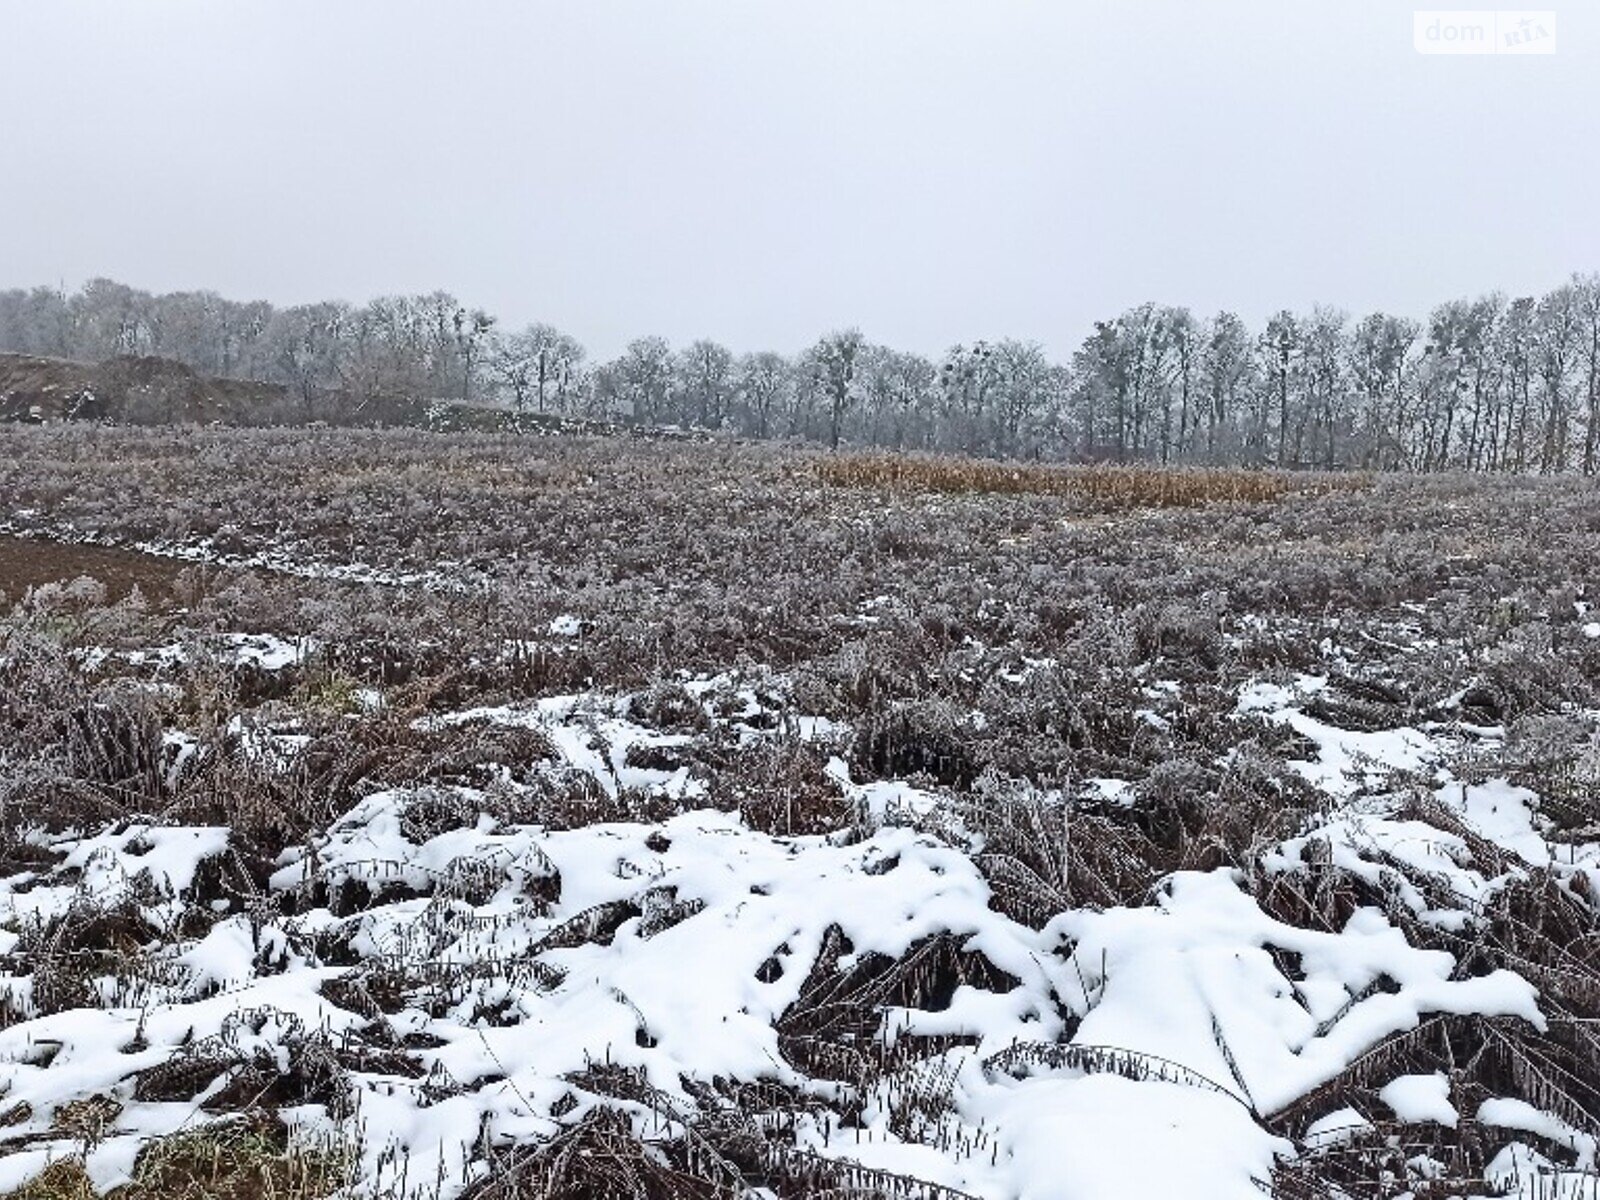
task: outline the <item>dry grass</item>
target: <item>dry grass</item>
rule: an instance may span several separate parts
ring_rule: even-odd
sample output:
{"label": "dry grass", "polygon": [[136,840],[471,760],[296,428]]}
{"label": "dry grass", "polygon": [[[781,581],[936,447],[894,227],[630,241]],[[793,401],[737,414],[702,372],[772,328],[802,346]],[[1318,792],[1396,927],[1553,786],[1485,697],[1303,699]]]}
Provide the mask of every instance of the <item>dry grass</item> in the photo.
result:
{"label": "dry grass", "polygon": [[499,1165],[485,1180],[468,1190],[462,1200],[711,1200],[729,1193],[738,1182],[737,1172],[728,1171],[721,1180],[706,1179],[686,1163],[675,1163],[636,1138],[627,1118],[613,1109],[599,1108],[548,1142]]}
{"label": "dry grass", "polygon": [[[118,1200],[323,1200],[351,1182],[349,1161],[343,1154],[292,1144],[282,1126],[270,1121],[214,1125],[154,1142],[140,1154],[130,1183],[111,1193]],[[0,1200],[100,1200],[80,1160],[63,1158],[21,1188],[4,1194]]]}
{"label": "dry grass", "polygon": [[820,478],[831,485],[908,492],[1014,494],[1080,497],[1097,509],[1192,507],[1221,502],[1274,503],[1292,494],[1370,487],[1370,476],[1325,474],[1303,475],[1278,471],[1105,465],[1075,467],[912,455],[852,454],[817,460],[814,468]]}
{"label": "dry grass", "polygon": [[4,1194],[3,1200],[98,1200],[98,1194],[80,1162],[75,1159],[63,1159],[53,1164],[22,1187]]}

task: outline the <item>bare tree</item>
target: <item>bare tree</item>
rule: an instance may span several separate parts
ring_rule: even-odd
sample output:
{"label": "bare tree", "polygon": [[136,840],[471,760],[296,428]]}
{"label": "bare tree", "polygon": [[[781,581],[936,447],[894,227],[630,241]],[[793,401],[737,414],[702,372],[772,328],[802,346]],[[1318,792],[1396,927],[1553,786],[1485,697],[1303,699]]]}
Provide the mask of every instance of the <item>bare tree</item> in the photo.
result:
{"label": "bare tree", "polygon": [[1534,339],[1538,374],[1541,383],[1542,431],[1539,466],[1543,472],[1560,472],[1566,469],[1570,434],[1569,387],[1571,372],[1581,352],[1582,300],[1578,289],[1567,283],[1546,295],[1538,304]]}
{"label": "bare tree", "polygon": [[1580,342],[1585,381],[1586,413],[1582,470],[1585,475],[1594,475],[1597,467],[1597,453],[1600,449],[1600,274],[1592,274],[1586,277],[1574,276],[1573,285],[1578,294],[1578,306],[1581,319]]}
{"label": "bare tree", "polygon": [[572,405],[578,375],[585,356],[584,349],[577,340],[547,324],[533,324],[518,332],[495,339],[488,357],[489,373],[502,392],[508,393],[515,410],[525,411],[531,402],[544,414],[552,398],[559,411],[566,412]]}
{"label": "bare tree", "polygon": [[[1330,471],[1339,463],[1338,440],[1342,433],[1348,434],[1349,419],[1345,373],[1347,315],[1339,310],[1318,306],[1304,325],[1303,359],[1306,396],[1297,426],[1295,460],[1302,463],[1307,449],[1314,455],[1320,438],[1321,444],[1320,464]],[[1313,428],[1311,446],[1304,449],[1304,432],[1309,424]]]}
{"label": "bare tree", "polygon": [[1014,456],[1024,453],[1024,434],[1052,402],[1057,377],[1042,348],[1037,343],[1006,340],[995,345],[992,357],[996,386],[993,406],[996,435],[993,450],[1002,456]]}
{"label": "bare tree", "polygon": [[451,316],[451,325],[460,366],[461,388],[461,399],[464,404],[470,401],[475,374],[481,367],[483,357],[496,319],[481,309],[468,310],[458,306]]}
{"label": "bare tree", "polygon": [[1206,461],[1215,463],[1224,451],[1224,443],[1230,423],[1239,420],[1241,402],[1249,387],[1254,366],[1249,333],[1243,321],[1235,313],[1223,311],[1210,321],[1203,339],[1200,368],[1207,405]]}
{"label": "bare tree", "polygon": [[1290,431],[1291,419],[1291,398],[1295,391],[1294,374],[1301,348],[1299,321],[1290,311],[1280,310],[1269,321],[1262,339],[1262,352],[1273,400],[1276,407],[1276,463],[1281,468],[1289,465],[1291,458]]}
{"label": "bare tree", "polygon": [[672,380],[672,353],[669,345],[663,338],[647,337],[630,343],[620,358],[612,365],[610,373],[620,402],[635,421],[645,424],[659,423],[665,413]]}
{"label": "bare tree", "polygon": [[830,448],[838,449],[845,414],[855,398],[856,367],[865,343],[859,330],[851,328],[829,334],[820,339],[807,354],[809,372],[828,404],[828,437]]}
{"label": "bare tree", "polygon": [[342,385],[341,359],[345,345],[345,309],[337,304],[323,303],[286,308],[275,313],[263,335],[263,340],[269,348],[277,379],[287,385],[298,402],[305,421],[325,420],[331,415],[326,402],[330,394]]}
{"label": "bare tree", "polygon": [[793,371],[789,363],[782,355],[769,351],[742,356],[735,369],[735,387],[741,410],[743,432],[763,440],[771,435],[772,419],[793,387]]}
{"label": "bare tree", "polygon": [[681,395],[680,416],[684,423],[712,429],[720,428],[725,420],[735,391],[734,362],[731,352],[721,344],[702,338],[680,352],[675,366]]}
{"label": "bare tree", "polygon": [[1406,374],[1411,350],[1421,329],[1417,322],[1376,312],[1358,322],[1349,343],[1349,366],[1351,379],[1362,408],[1359,415],[1361,436],[1360,466],[1392,468],[1405,462],[1408,453],[1405,436],[1408,419],[1406,408]]}

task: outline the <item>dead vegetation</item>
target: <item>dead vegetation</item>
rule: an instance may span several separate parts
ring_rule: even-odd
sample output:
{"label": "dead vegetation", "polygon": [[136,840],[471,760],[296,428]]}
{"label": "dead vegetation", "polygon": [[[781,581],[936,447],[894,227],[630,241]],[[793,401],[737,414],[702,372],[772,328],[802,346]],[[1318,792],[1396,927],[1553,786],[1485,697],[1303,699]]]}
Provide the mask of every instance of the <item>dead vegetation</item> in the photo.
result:
{"label": "dead vegetation", "polygon": [[[139,1155],[130,1182],[112,1193],[119,1200],[322,1200],[350,1182],[350,1163],[337,1150],[294,1144],[280,1123],[259,1118],[212,1125],[154,1142]],[[64,1157],[18,1190],[6,1193],[4,1200],[98,1200],[99,1196],[80,1160]]]}
{"label": "dead vegetation", "polygon": [[1105,465],[1079,467],[901,454],[844,454],[818,460],[814,467],[819,478],[832,485],[893,491],[969,494],[1028,494],[1079,498],[1093,511],[1197,506],[1220,503],[1275,503],[1291,495],[1370,487],[1370,476],[1296,473],[1262,470]]}
{"label": "dead vegetation", "polygon": [[[1402,882],[1443,907],[1453,902],[1424,871],[1386,860],[1382,887],[1309,845],[1294,870],[1267,871],[1262,860],[1326,804],[1293,769],[1304,739],[1235,708],[1242,683],[1312,673],[1328,679],[1306,713],[1344,730],[1458,720],[1508,736],[1462,749],[1462,776],[1506,775],[1539,791],[1556,837],[1594,837],[1599,641],[1584,631],[1600,584],[1600,533],[1590,485],[1574,481],[1406,480],[1032,467],[941,460],[805,459],[769,449],[548,442],[537,455],[485,438],[335,432],[0,430],[0,512],[34,509],[33,531],[86,530],[107,541],[229,545],[234,567],[189,569],[175,588],[183,613],[72,584],[14,595],[0,630],[0,856],[10,874],[61,869],[41,834],[131,821],[228,825],[230,840],[178,901],[174,928],[154,928],[127,897],[86,897],[62,919],[21,932],[32,997],[0,1012],[0,1025],[132,994],[159,966],[151,949],[271,905],[359,915],[378,894],[335,879],[267,898],[265,882],[279,858],[380,788],[415,788],[400,825],[413,844],[482,822],[558,829],[670,818],[685,802],[554,768],[551,743],[535,731],[439,714],[605,687],[630,693],[617,715],[659,733],[623,765],[687,775],[709,803],[776,837],[858,837],[863,820],[828,769],[837,755],[857,782],[904,779],[946,795],[1001,911],[1036,930],[1067,909],[1145,905],[1170,871],[1229,868],[1267,914],[1292,927],[1338,932],[1364,906],[1383,912],[1416,945],[1449,951],[1464,977],[1508,966],[1537,985],[1552,1018],[1546,1030],[1507,1020],[1432,1015],[1263,1123],[1290,1139],[1345,1105],[1376,1113],[1376,1092],[1399,1074],[1447,1072],[1466,1112],[1485,1096],[1517,1096],[1585,1131],[1600,1128],[1600,925],[1593,893],[1511,860],[1418,789],[1395,814],[1448,832],[1489,876],[1524,872],[1461,930],[1426,922],[1400,900]],[[815,1099],[729,1087],[691,1112],[597,1066],[555,1139],[489,1148],[472,1200],[724,1195],[737,1182],[789,1195],[951,1197],[948,1189],[795,1151],[781,1136]],[[655,936],[692,915],[686,899],[664,890],[583,910],[516,958],[444,965],[415,953],[364,957],[332,934],[296,951],[346,973],[325,982],[322,998],[369,1023],[351,1039],[285,1028],[281,1061],[223,1040],[201,1040],[136,1081],[140,1098],[207,1099],[214,1116],[346,1102],[348,1072],[372,1065],[452,1095],[386,1022],[404,1007],[515,1022],[495,980],[535,989],[560,982],[537,954],[608,942],[631,920]],[[880,1038],[882,1012],[897,1005],[938,1012],[961,983],[1002,994],[1016,982],[948,936],[843,968],[836,938],[810,964],[774,960],[762,970],[803,972],[805,984],[779,1030],[783,1059],[815,1077],[891,1098],[900,1127],[936,1139],[948,1088],[930,1076],[952,1041]],[[1457,1131],[1380,1122],[1356,1139],[1306,1150],[1276,1181],[1281,1196],[1471,1195],[1510,1132],[1465,1121]],[[290,1150],[280,1131],[242,1126],[142,1160],[128,1197],[315,1200],[336,1190],[343,1160]],[[987,1065],[1167,1077],[1168,1068],[1132,1052],[1059,1043]],[[229,660],[214,638],[241,629],[306,638],[305,658],[271,672]],[[464,867],[412,890],[440,922],[488,885]],[[27,1186],[17,1200],[78,1200],[83,1172],[67,1162]],[[564,883],[552,864],[524,880],[529,911],[548,912]],[[391,580],[358,584],[287,571],[383,562]],[[61,1119],[86,1138],[106,1114],[87,1108]],[[1087,510],[1120,512],[1114,534],[1080,520]],[[695,671],[728,676],[702,693],[685,685]],[[185,754],[163,736],[170,727],[194,731]],[[651,1133],[630,1104],[662,1116]],[[835,723],[801,737],[801,719]]]}

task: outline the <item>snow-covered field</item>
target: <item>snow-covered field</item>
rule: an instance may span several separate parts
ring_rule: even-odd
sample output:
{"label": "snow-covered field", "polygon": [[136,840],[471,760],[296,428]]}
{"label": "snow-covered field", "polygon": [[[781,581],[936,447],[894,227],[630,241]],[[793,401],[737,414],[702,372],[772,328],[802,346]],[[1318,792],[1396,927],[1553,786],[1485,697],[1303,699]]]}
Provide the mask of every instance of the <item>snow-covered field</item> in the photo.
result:
{"label": "snow-covered field", "polygon": [[[0,619],[0,1195],[50,1200],[64,1162],[94,1189],[147,1197],[150,1148],[221,1129],[269,1127],[336,1167],[340,1195],[387,1200],[746,1196],[1109,1200],[1127,1197],[1600,1197],[1600,709],[1586,565],[1549,580],[1558,534],[1515,541],[1381,529],[1394,506],[1343,497],[1085,521],[1044,499],[848,499],[751,494],[685,460],[687,506],[716,491],[741,514],[691,565],[651,566],[648,540],[610,510],[585,515],[593,557],[385,554],[314,547],[315,537],[169,538],[197,563],[266,571],[189,578],[178,606],[114,603],[88,584],[32,592]],[[12,522],[32,535],[138,545],[85,519],[14,504]],[[463,535],[441,517],[417,537],[434,549]],[[971,548],[946,562],[934,530]],[[774,525],[787,502],[812,518]]]}
{"label": "snow-covered field", "polygon": [[[1477,1094],[1455,1071],[1386,1069],[1396,1044],[1423,1046],[1481,1017],[1512,1054],[1520,1030],[1547,1035],[1558,1018],[1545,973],[1470,969],[1450,946],[1470,946],[1498,896],[1514,884],[1553,888],[1581,904],[1600,887],[1600,842],[1548,841],[1538,795],[1492,780],[1456,781],[1444,766],[1465,740],[1493,742],[1498,731],[1460,725],[1354,734],[1308,717],[1299,706],[1325,679],[1245,690],[1240,711],[1293,726],[1312,752],[1295,764],[1327,801],[1325,813],[1296,837],[1262,848],[1252,873],[1224,868],[1171,873],[1140,904],[1062,911],[1031,929],[992,906],[966,808],[947,793],[892,781],[853,783],[842,760],[829,773],[850,816],[838,833],[774,836],[704,803],[704,790],[673,758],[691,739],[629,720],[626,697],[567,696],[424,719],[437,728],[526,727],[551,753],[536,764],[510,764],[486,789],[451,784],[380,789],[341,814],[310,844],[284,851],[260,894],[240,895],[225,882],[230,829],[166,824],[138,814],[104,828],[33,837],[48,863],[0,881],[6,1189],[57,1159],[79,1156],[100,1189],[126,1183],[142,1145],[269,1097],[285,1120],[311,1138],[349,1137],[360,1148],[356,1194],[454,1196],[492,1171],[494,1153],[547,1140],[619,1112],[644,1143],[786,1193],[804,1179],[865,1194],[1060,1198],[1258,1196],[1281,1174],[1349,1145],[1392,1140],[1418,1180],[1450,1176],[1452,1163],[1405,1140],[1448,1137],[1465,1122],[1503,1142],[1480,1177],[1510,1195],[1592,1195],[1596,1139],[1555,1096]],[[658,797],[675,813],[659,820],[551,828],[503,816],[539,785],[509,768],[590,780],[597,793]],[[824,722],[778,734],[764,729],[761,693],[730,678],[690,681],[709,728],[736,740],[830,735]],[[49,938],[144,949],[106,959],[69,1006],[42,995]],[[295,662],[296,648],[267,637],[232,637],[218,649],[271,670]],[[116,1112],[90,1144],[62,1133],[64,1107],[112,1097]],[[1324,923],[1286,921],[1277,902],[1291,894],[1314,910],[1323,891],[1350,895]],[[189,730],[166,730],[173,773],[194,766]],[[256,730],[256,753],[292,755],[294,734]],[[1388,790],[1395,770],[1428,779],[1424,792]]]}

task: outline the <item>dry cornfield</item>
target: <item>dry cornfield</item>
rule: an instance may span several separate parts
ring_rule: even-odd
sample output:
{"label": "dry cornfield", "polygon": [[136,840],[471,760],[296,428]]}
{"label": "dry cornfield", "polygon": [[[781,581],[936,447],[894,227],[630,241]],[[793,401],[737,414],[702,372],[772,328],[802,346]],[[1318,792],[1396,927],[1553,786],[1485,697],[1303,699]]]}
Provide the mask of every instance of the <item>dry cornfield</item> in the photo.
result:
{"label": "dry cornfield", "polygon": [[1111,465],[1067,466],[930,456],[878,454],[843,454],[817,460],[814,469],[821,480],[837,486],[916,492],[994,494],[1027,494],[1080,497],[1097,510],[1179,507],[1231,502],[1271,503],[1292,495],[1371,487],[1371,476],[1364,473],[1301,473],[1230,468],[1191,468]]}

